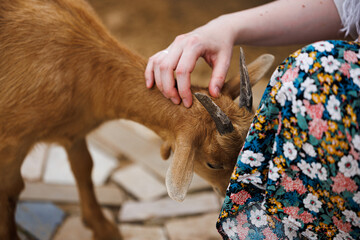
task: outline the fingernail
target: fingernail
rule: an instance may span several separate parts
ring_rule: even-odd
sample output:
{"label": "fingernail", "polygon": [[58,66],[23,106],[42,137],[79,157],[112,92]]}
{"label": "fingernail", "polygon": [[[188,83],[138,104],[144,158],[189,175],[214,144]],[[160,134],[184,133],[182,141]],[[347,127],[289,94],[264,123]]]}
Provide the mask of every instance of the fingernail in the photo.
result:
{"label": "fingernail", "polygon": [[149,87],[150,89],[151,83],[150,79],[146,79],[146,85],[148,89]]}
{"label": "fingernail", "polygon": [[185,107],[188,108],[191,106],[190,100],[189,100],[185,98],[184,97],[183,102]]}
{"label": "fingernail", "polygon": [[180,100],[176,98],[171,98],[171,101],[175,104],[179,104],[180,102]]}
{"label": "fingernail", "polygon": [[220,93],[220,89],[217,85],[214,90],[214,92],[216,96],[217,97],[218,97]]}

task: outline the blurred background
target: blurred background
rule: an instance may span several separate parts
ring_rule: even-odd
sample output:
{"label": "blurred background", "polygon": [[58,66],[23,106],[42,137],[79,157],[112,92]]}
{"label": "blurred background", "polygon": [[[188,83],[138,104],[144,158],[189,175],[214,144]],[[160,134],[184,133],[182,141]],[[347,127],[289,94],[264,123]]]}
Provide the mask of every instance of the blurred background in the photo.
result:
{"label": "blurred background", "polygon": [[[160,156],[161,140],[151,131],[140,125],[128,121],[120,120],[105,124],[89,136],[87,140],[95,164],[93,174],[97,196],[107,217],[117,225],[122,232],[125,240],[216,240],[221,239],[215,228],[216,221],[223,199],[215,194],[207,183],[198,177],[193,180],[187,199],[182,203],[175,202],[167,196],[164,180],[169,161],[163,161]],[[147,58],[168,46],[177,35],[188,32],[223,14],[241,10],[270,2],[269,0],[158,0],[154,1],[142,0],[88,0],[105,25],[120,42]],[[91,232],[84,227],[81,221],[79,202],[73,177],[68,164],[65,151],[59,146],[39,143],[28,156],[22,168],[22,173],[26,183],[26,190],[21,194],[16,216],[22,240],[42,239],[69,240],[91,240]],[[247,64],[263,53],[271,53],[276,57],[273,69],[291,53],[301,46],[271,47],[255,47],[243,46]],[[203,60],[199,60],[192,76],[193,84],[207,86],[212,71]],[[270,71],[263,80],[254,87],[254,106],[258,105],[265,87],[273,71]],[[238,73],[239,48],[235,47],[228,78]]]}
{"label": "blurred background", "polygon": [[[224,1],[216,0],[158,0],[154,1],[138,0],[89,0],[104,23],[117,39],[132,49],[138,52],[144,56],[149,57],[157,52],[166,48],[174,40],[177,35],[189,32],[198,27],[223,14],[229,13],[253,7],[270,2],[272,0],[228,0]],[[259,56],[264,53],[272,53],[275,57],[274,68],[286,58],[291,53],[301,46],[269,47],[258,47],[242,46],[244,49],[247,63],[249,63]],[[209,66],[201,59],[200,59],[192,75],[192,80],[194,84],[207,86],[211,73]],[[228,77],[235,75],[238,71],[239,59],[239,47],[235,47],[234,50]],[[273,72],[269,72],[264,81],[259,84],[255,88],[256,93],[255,104],[257,103],[257,96],[261,95],[264,87]]]}

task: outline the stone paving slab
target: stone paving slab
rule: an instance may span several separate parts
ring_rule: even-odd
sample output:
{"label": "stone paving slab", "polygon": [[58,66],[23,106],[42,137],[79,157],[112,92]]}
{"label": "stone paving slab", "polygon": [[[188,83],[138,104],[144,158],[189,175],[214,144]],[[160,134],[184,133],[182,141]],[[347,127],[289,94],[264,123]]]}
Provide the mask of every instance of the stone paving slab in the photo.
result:
{"label": "stone paving slab", "polygon": [[119,170],[112,174],[112,180],[126,189],[126,191],[133,195],[138,199],[142,201],[147,201],[157,199],[168,194],[165,186],[163,182],[159,180],[153,175],[151,174],[139,165],[133,164],[133,165],[123,168]]}
{"label": "stone paving slab", "polygon": [[15,217],[17,225],[21,227],[25,231],[35,238],[39,240],[49,240],[53,235],[55,231],[62,222],[65,216],[65,214],[62,210],[51,203],[20,202],[17,205]]}
{"label": "stone paving slab", "polygon": [[[57,232],[53,240],[92,240],[92,232],[89,228],[85,227],[81,217],[76,215],[67,218]],[[102,210],[106,218],[112,222],[114,222],[114,218],[112,214],[108,209],[104,208]]]}
{"label": "stone paving slab", "polygon": [[89,139],[95,141],[103,146],[106,149],[112,148],[111,152],[116,155],[123,154],[129,158],[129,159],[141,164],[160,176],[165,179],[165,175],[169,164],[161,159],[160,153],[161,141],[149,141],[145,139],[134,131],[126,126],[122,125],[119,121],[112,121],[103,125],[89,136]]}
{"label": "stone paving slab", "polygon": [[[52,145],[50,149],[48,158],[43,179],[45,183],[75,185],[75,181],[67,156],[66,152],[64,148],[58,145]],[[92,178],[94,185],[98,186],[103,185],[109,176],[110,173],[116,168],[118,164],[117,159],[93,146],[89,144],[89,150],[93,160],[94,165],[92,173]]]}
{"label": "stone paving slab", "polygon": [[167,240],[165,233],[162,227],[154,226],[133,225],[128,224],[124,224],[119,226],[120,231],[124,239],[125,240]]}
{"label": "stone paving slab", "polygon": [[220,205],[217,196],[213,193],[197,193],[199,194],[188,195],[184,201],[180,203],[173,200],[168,197],[157,201],[149,202],[139,202],[129,201],[124,203],[119,214],[118,218],[120,222],[128,222],[143,221],[157,219],[162,218],[166,218],[207,213],[216,211],[220,211]]}
{"label": "stone paving slab", "polygon": [[72,217],[68,217],[57,233],[53,240],[92,240],[92,231],[88,229],[84,226],[80,216],[70,216]]}
{"label": "stone paving slab", "polygon": [[[29,182],[25,182],[25,188],[20,195],[20,200],[37,201],[49,201],[63,203],[79,203],[79,198],[77,189],[75,186],[52,184],[48,184],[40,182],[36,183]],[[95,193],[99,202],[102,205],[115,206],[119,206],[126,200],[126,196],[119,188],[114,185],[108,184],[108,185],[97,187],[95,189]]]}
{"label": "stone paving slab", "polygon": [[206,214],[201,216],[181,218],[167,221],[165,225],[167,232],[169,236],[170,240],[220,240],[222,239],[216,229],[216,222],[220,212],[213,212],[215,213]]}
{"label": "stone paving slab", "polygon": [[[171,158],[165,161],[161,158],[160,149],[162,142],[160,138],[150,137],[146,138],[142,135],[127,126],[120,121],[116,120],[107,123],[103,125],[88,137],[88,141],[99,146],[105,151],[107,151],[114,156],[117,156],[123,154],[136,163],[141,165],[155,173],[165,181],[166,172],[170,164]],[[192,182],[189,188],[189,191],[197,191],[211,188],[208,183],[197,175],[195,173]]]}
{"label": "stone paving slab", "polygon": [[24,179],[34,181],[40,181],[43,173],[45,160],[46,160],[49,148],[49,145],[48,145],[44,143],[40,143],[36,145],[35,145],[33,149],[31,151],[26,157],[22,165],[21,170],[21,175],[22,175]]}

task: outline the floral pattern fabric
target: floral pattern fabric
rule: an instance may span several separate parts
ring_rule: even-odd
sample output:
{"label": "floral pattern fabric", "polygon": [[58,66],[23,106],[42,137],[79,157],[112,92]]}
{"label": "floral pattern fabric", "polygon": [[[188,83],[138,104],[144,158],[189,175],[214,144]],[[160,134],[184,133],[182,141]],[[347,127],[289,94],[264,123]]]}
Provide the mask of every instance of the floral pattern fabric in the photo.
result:
{"label": "floral pattern fabric", "polygon": [[217,225],[218,230],[224,239],[236,240],[241,239],[360,239],[360,92],[360,44],[355,42],[341,41],[321,41],[307,46],[291,55],[275,70],[265,91],[234,169]]}

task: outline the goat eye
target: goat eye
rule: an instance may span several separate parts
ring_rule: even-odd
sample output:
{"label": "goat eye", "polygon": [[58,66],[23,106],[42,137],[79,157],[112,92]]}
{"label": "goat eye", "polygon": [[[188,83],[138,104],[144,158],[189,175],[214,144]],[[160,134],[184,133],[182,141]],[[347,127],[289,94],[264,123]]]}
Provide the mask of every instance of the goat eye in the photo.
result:
{"label": "goat eye", "polygon": [[210,163],[207,163],[207,166],[212,169],[223,169],[223,167],[221,166],[217,166]]}

